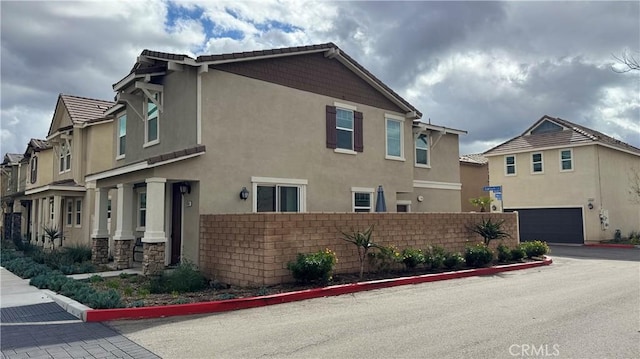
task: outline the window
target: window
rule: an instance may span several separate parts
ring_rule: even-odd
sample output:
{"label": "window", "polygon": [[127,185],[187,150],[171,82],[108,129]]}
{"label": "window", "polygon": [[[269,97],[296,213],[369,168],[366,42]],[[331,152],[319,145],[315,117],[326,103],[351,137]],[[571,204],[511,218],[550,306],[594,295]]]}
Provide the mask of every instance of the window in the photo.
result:
{"label": "window", "polygon": [[560,153],[560,167],[561,171],[569,171],[573,170],[572,161],[572,152],[571,148],[566,150],[561,150]]}
{"label": "window", "polygon": [[397,200],[396,205],[396,209],[398,213],[411,212],[411,201],[409,200]]}
{"label": "window", "polygon": [[425,134],[420,134],[415,141],[415,162],[416,166],[423,167],[429,167],[429,151],[428,136]]}
{"label": "window", "polygon": [[356,111],[356,106],[335,103],[336,106],[326,106],[326,147],[334,149],[337,152],[354,154],[357,152],[363,152],[363,113]]}
{"label": "window", "polygon": [[123,158],[125,156],[126,146],[126,122],[127,118],[126,115],[124,115],[118,118],[118,137],[117,150],[117,154],[119,158]]}
{"label": "window", "polygon": [[373,188],[352,188],[352,206],[354,212],[372,212],[372,201],[374,190]]}
{"label": "window", "polygon": [[63,141],[60,147],[59,168],[59,172],[61,173],[69,171],[71,166],[71,141]]}
{"label": "window", "polygon": [[508,175],[516,175],[516,159],[514,155],[508,155],[506,156],[505,157],[505,174]]}
{"label": "window", "polygon": [[31,158],[30,167],[30,183],[32,184],[36,183],[37,179],[37,157],[35,156]]}
{"label": "window", "polygon": [[267,177],[252,177],[253,189],[253,212],[306,212],[306,190],[307,180],[303,179],[269,178]]}
{"label": "window", "polygon": [[53,221],[54,219],[54,212],[55,208],[54,203],[54,199],[55,198],[51,197],[49,199],[49,207],[50,217],[50,221]]}
{"label": "window", "polygon": [[72,225],[73,217],[73,200],[71,199],[67,199],[66,204],[66,226],[70,227]]}
{"label": "window", "polygon": [[542,153],[533,153],[531,159],[532,157],[532,173],[542,173],[543,171],[543,160]]}
{"label": "window", "polygon": [[403,131],[403,123],[402,119],[394,118],[388,118],[392,115],[387,115],[386,122],[386,158],[393,159],[404,160]]}
{"label": "window", "polygon": [[152,92],[153,98],[157,101],[155,102],[150,99],[146,98],[146,108],[147,110],[145,116],[145,146],[151,145],[155,144],[159,142],[159,111],[158,107],[156,103],[161,104],[162,102],[162,97],[160,92]]}
{"label": "window", "polygon": [[147,196],[146,192],[139,192],[138,195],[138,202],[137,206],[138,210],[137,219],[137,230],[144,230],[146,226],[146,206]]}
{"label": "window", "polygon": [[107,212],[107,218],[110,219],[111,217],[112,206],[112,202],[111,199],[108,199]]}
{"label": "window", "polygon": [[76,204],[75,213],[75,226],[79,227],[81,226],[82,208],[82,201],[81,199],[77,199],[75,203]]}

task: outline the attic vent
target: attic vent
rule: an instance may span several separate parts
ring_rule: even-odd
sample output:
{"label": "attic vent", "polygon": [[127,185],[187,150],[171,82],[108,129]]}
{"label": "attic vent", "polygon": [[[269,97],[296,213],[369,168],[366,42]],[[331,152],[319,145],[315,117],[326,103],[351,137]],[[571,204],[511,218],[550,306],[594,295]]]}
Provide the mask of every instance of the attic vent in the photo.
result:
{"label": "attic vent", "polygon": [[579,128],[575,127],[573,127],[573,130],[593,140],[598,140],[598,137],[595,136],[590,133],[587,132]]}

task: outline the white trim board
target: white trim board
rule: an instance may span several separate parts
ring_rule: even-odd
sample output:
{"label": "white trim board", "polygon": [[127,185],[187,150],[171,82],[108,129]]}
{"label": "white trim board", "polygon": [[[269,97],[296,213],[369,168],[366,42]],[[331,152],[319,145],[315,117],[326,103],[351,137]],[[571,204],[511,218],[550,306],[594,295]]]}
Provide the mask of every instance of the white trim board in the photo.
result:
{"label": "white trim board", "polygon": [[413,188],[426,188],[435,189],[454,190],[461,191],[462,183],[442,182],[433,181],[417,180],[413,180]]}

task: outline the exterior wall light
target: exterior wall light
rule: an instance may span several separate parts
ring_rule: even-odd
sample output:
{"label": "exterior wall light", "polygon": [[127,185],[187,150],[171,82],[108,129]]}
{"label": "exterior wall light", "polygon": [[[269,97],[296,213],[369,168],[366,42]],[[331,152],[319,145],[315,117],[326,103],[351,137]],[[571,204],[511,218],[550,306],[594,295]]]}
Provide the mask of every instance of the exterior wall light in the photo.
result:
{"label": "exterior wall light", "polygon": [[246,187],[243,187],[239,194],[239,197],[243,200],[247,200],[249,196],[249,192]]}
{"label": "exterior wall light", "polygon": [[592,203],[588,203],[588,209],[591,210],[595,207],[594,206]]}
{"label": "exterior wall light", "polygon": [[191,188],[188,182],[181,182],[179,186],[180,193],[183,195],[190,193]]}

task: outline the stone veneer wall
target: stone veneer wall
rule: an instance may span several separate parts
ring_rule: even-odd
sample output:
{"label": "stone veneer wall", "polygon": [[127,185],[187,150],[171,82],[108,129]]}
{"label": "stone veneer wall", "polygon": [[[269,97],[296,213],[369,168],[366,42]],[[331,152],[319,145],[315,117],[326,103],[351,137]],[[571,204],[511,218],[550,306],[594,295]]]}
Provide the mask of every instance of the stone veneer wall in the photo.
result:
{"label": "stone veneer wall", "polygon": [[[133,253],[133,249],[132,245],[134,240],[114,240],[114,260],[117,270],[131,268]],[[163,262],[164,264],[164,257]]]}
{"label": "stone veneer wall", "polygon": [[109,238],[92,238],[92,262],[95,264],[104,264],[108,263]]}
{"label": "stone veneer wall", "polygon": [[[501,242],[511,247],[519,243],[517,213],[293,213],[258,213],[244,214],[200,215],[199,265],[208,278],[235,285],[246,286],[259,286],[290,282],[294,280],[286,266],[288,262],[294,260],[297,253],[307,253],[329,248],[337,254],[338,262],[335,269],[336,273],[358,272],[359,264],[356,246],[342,240],[340,231],[363,230],[375,224],[372,240],[379,245],[395,245],[401,250],[408,247],[424,250],[428,245],[439,245],[450,251],[463,251],[466,245],[481,242],[482,238],[466,229],[468,225],[478,223],[483,219],[506,220],[502,228],[512,236]],[[501,241],[495,241],[490,247],[495,248]]]}
{"label": "stone veneer wall", "polygon": [[161,275],[165,268],[165,243],[162,242],[158,243],[151,243],[143,242],[143,260],[142,267],[144,275]]}

